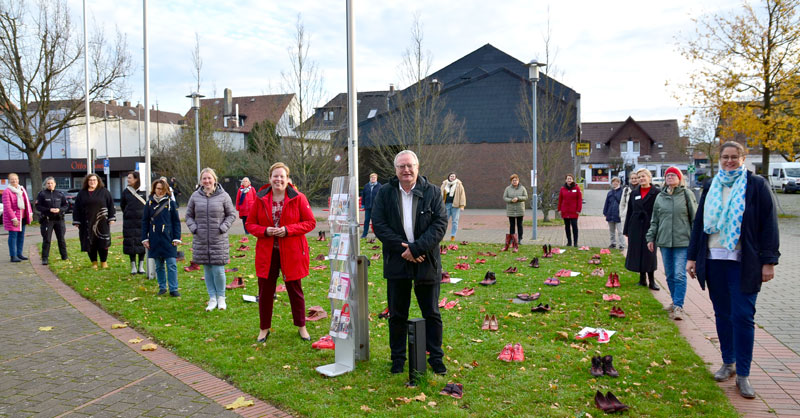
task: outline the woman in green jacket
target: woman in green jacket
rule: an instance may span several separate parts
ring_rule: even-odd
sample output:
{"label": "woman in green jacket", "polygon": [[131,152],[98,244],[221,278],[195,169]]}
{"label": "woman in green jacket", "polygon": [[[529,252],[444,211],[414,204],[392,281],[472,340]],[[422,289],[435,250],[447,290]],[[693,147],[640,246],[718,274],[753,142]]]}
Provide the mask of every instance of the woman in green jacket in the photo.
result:
{"label": "woman in green jacket", "polygon": [[522,226],[525,207],[525,202],[529,198],[525,187],[520,185],[519,176],[513,173],[510,177],[511,185],[505,188],[503,198],[506,203],[506,210],[510,225],[509,232],[506,236],[505,244],[502,251],[507,251],[510,244],[514,251],[518,251],[518,246],[523,234]]}
{"label": "woman in green jacket", "polygon": [[648,249],[652,252],[656,245],[660,248],[668,285],[673,303],[666,309],[670,312],[670,318],[676,320],[683,320],[683,307],[686,290],[686,272],[687,252],[690,240],[691,230],[697,207],[697,203],[693,192],[687,189],[684,184],[681,171],[674,166],[667,169],[665,175],[665,187],[657,197],[655,201],[649,229],[646,236]]}

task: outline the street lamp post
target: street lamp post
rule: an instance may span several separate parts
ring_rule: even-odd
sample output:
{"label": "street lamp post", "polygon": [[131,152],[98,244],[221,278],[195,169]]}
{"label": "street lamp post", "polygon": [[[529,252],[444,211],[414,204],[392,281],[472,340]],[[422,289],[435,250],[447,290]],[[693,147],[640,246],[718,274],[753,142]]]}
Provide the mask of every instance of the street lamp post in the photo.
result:
{"label": "street lamp post", "polygon": [[[105,147],[105,160],[109,160],[108,138],[107,125],[108,115],[107,108],[107,104],[108,103],[104,102],[104,119],[103,117],[104,125]],[[104,163],[104,171],[106,171],[106,176],[107,180],[106,187],[111,191],[110,173],[110,169],[106,169]]]}
{"label": "street lamp post", "polygon": [[199,136],[199,120],[200,98],[206,97],[195,92],[185,97],[192,99],[192,107],[194,111],[195,115],[195,135],[196,157],[197,181],[199,185],[201,168],[200,159]]}
{"label": "street lamp post", "polygon": [[532,240],[538,240],[537,222],[538,196],[537,192],[538,186],[537,178],[538,172],[537,149],[538,145],[537,130],[537,86],[539,79],[539,67],[543,67],[547,64],[537,62],[536,59],[527,64],[529,71],[529,79],[532,84],[531,93],[532,91],[532,148],[533,152],[531,177],[532,195],[531,208],[532,206]]}

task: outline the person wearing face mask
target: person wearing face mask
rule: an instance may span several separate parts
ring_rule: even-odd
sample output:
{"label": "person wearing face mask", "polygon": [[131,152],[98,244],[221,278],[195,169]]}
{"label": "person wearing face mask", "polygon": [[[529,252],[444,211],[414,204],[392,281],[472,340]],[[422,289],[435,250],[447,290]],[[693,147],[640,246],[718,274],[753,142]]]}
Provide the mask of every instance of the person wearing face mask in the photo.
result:
{"label": "person wearing face mask", "polygon": [[707,287],[714,311],[723,365],[714,375],[715,380],[724,381],[736,375],[736,385],[742,397],[755,399],[755,392],[749,381],[750,368],[753,356],[755,304],[762,284],[774,279],[774,271],[780,256],[779,245],[780,241],[776,210],[767,180],[747,170],[744,165],[746,154],[744,147],[736,142],[726,142],[720,146],[720,170],[704,188],[693,225],[687,256],[686,271],[689,276],[698,280],[702,289]]}
{"label": "person wearing face mask", "polygon": [[[141,225],[145,204],[145,192],[139,190],[140,186],[140,176],[138,171],[132,171],[127,174],[127,188],[123,190],[120,202],[120,206],[123,213],[123,254],[129,255],[131,266],[130,274],[142,274],[146,273],[144,260],[145,256],[145,248],[141,242]],[[138,270],[137,267],[137,255],[138,257]]]}
{"label": "person wearing face mask", "polygon": [[4,229],[9,232],[8,244],[9,248],[11,262],[18,262],[29,259],[23,255],[25,231],[26,226],[32,222],[32,208],[25,188],[19,184],[19,176],[15,173],[8,174],[8,186],[3,192],[2,198],[3,204],[3,219]]}
{"label": "person wearing face mask", "polygon": [[205,311],[211,311],[215,309],[225,310],[227,306],[225,296],[226,285],[225,266],[230,261],[228,231],[236,219],[234,206],[230,197],[218,183],[215,171],[210,168],[204,168],[200,174],[200,187],[190,196],[185,215],[185,222],[193,237],[192,247],[193,253],[193,262],[203,266],[204,274],[204,279],[207,289],[209,301]]}
{"label": "person wearing face mask", "polygon": [[[578,246],[578,226],[577,221],[582,208],[582,193],[579,186],[574,181],[574,175],[568,173],[565,177],[565,183],[560,190],[559,195],[557,210],[561,215],[564,222],[567,241],[567,246]],[[570,234],[570,229],[572,232],[572,237]]]}
{"label": "person wearing face mask", "polygon": [[621,224],[620,211],[620,202],[623,191],[620,186],[621,181],[617,176],[611,180],[612,188],[608,193],[604,204],[603,213],[608,224],[610,237],[610,243],[609,248],[624,248]]}
{"label": "person wearing face mask", "polygon": [[686,280],[685,269],[692,222],[695,216],[697,205],[694,194],[686,188],[681,171],[676,167],[669,167],[665,173],[665,182],[666,186],[658,195],[655,201],[649,229],[647,233],[648,250],[654,253],[656,245],[660,249],[667,282],[672,302],[667,309],[672,320],[683,320],[683,308],[686,289]]}
{"label": "person wearing face mask", "polygon": [[452,221],[450,241],[455,241],[455,236],[457,232],[460,214],[465,208],[466,204],[465,190],[461,181],[456,178],[456,173],[451,172],[446,180],[443,181],[441,188],[443,199],[448,216],[448,220]]}
{"label": "person wearing face mask", "polygon": [[107,262],[108,250],[111,244],[111,236],[110,227],[115,221],[115,209],[111,194],[104,186],[103,182],[97,174],[91,173],[84,178],[83,185],[75,200],[73,216],[73,225],[78,227],[81,244],[81,251],[87,253],[94,269],[98,269],[98,256],[102,267],[106,269],[110,267]]}
{"label": "person wearing face mask", "polygon": [[657,268],[657,255],[647,248],[646,234],[650,227],[651,218],[656,197],[661,190],[657,187],[651,185],[652,178],[649,169],[641,168],[636,172],[638,176],[638,187],[632,191],[628,206],[623,233],[628,239],[628,249],[626,256],[625,267],[630,271],[639,272],[639,286],[646,286],[655,291],[661,290],[655,282],[654,272]]}
{"label": "person wearing face mask", "polygon": [[240,187],[237,192],[236,203],[236,209],[244,227],[244,231],[246,235],[249,233],[246,227],[247,218],[256,199],[256,191],[252,188],[250,180],[248,177],[244,177],[241,181]]}
{"label": "person wearing face mask", "polygon": [[68,255],[65,237],[65,232],[64,213],[68,209],[69,205],[63,193],[59,191],[55,190],[55,180],[52,176],[45,179],[44,188],[39,193],[35,202],[35,206],[40,215],[40,229],[43,240],[42,245],[42,265],[48,265],[50,248],[53,233],[54,231],[58,242],[59,252],[62,260],[68,260]]}
{"label": "person wearing face mask", "polygon": [[305,235],[315,228],[316,221],[306,196],[291,186],[288,180],[289,167],[279,161],[270,167],[270,183],[260,189],[246,226],[257,239],[255,264],[259,290],[259,303],[260,331],[256,341],[264,343],[270,334],[275,294],[278,278],[282,272],[289,299],[294,324],[298,329],[298,334],[302,340],[309,341],[310,337],[305,325],[305,303],[301,280],[309,275],[310,257],[309,247]]}
{"label": "person wearing face mask", "polygon": [[148,258],[155,260],[157,280],[159,288],[158,295],[166,294],[168,285],[170,296],[175,297],[181,296],[178,290],[177,269],[176,261],[177,255],[177,246],[181,244],[181,227],[177,204],[171,197],[170,187],[165,179],[158,179],[152,185],[151,194],[143,211],[143,216],[141,220],[141,243],[148,251]]}

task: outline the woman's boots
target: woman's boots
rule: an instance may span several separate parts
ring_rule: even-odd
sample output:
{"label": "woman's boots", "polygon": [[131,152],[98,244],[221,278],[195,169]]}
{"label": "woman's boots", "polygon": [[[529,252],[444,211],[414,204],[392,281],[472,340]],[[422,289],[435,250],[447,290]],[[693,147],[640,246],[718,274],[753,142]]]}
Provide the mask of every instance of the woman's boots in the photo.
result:
{"label": "woman's boots", "polygon": [[654,272],[647,272],[649,284],[649,289],[656,291],[660,291],[660,287],[655,283]]}
{"label": "woman's boots", "polygon": [[143,260],[139,261],[138,270],[138,274],[144,274],[146,273],[145,262],[146,261]]}
{"label": "woman's boots", "polygon": [[517,253],[519,250],[519,242],[516,234],[512,234],[511,239],[512,252]]}
{"label": "woman's boots", "polygon": [[131,261],[131,269],[130,274],[133,275],[137,274],[137,268],[136,263],[135,261]]}
{"label": "woman's boots", "polygon": [[512,238],[513,234],[506,234],[505,241],[505,243],[501,251],[508,251],[510,244],[511,246]]}

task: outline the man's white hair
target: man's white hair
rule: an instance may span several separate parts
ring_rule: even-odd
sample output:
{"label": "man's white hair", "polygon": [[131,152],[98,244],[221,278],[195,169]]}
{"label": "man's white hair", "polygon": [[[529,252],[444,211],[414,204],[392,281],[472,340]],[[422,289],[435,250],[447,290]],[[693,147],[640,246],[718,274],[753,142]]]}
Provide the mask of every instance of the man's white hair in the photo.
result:
{"label": "man's white hair", "polygon": [[414,163],[414,164],[418,166],[419,165],[419,161],[417,156],[413,151],[409,150],[403,150],[396,155],[394,159],[394,164],[396,167],[398,159],[403,155],[408,154],[409,154],[413,157]]}

